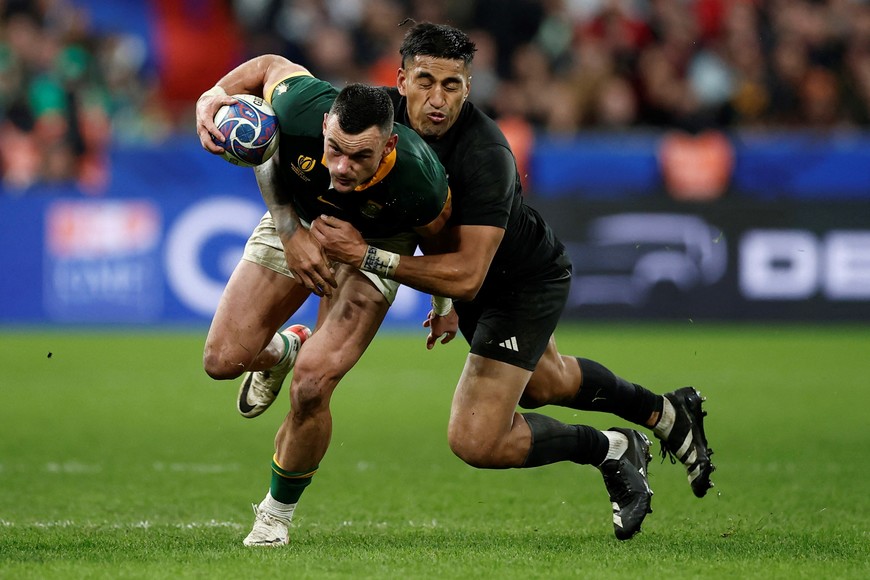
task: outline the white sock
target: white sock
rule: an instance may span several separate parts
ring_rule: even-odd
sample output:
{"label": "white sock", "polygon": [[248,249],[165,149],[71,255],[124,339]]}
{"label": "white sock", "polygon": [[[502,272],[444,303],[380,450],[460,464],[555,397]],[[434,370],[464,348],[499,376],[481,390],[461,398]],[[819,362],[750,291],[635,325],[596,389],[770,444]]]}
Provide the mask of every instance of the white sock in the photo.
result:
{"label": "white sock", "polygon": [[281,503],[274,499],[269,491],[264,499],[259,505],[259,509],[274,517],[288,522],[292,521],[293,514],[297,505],[296,503],[290,504]]}
{"label": "white sock", "polygon": [[604,460],[605,461],[612,459],[618,459],[624,455],[628,448],[628,438],[623,434],[616,431],[601,431],[609,439],[609,446],[607,454]]}
{"label": "white sock", "polygon": [[664,402],[661,417],[658,423],[653,429],[654,434],[661,439],[666,439],[670,434],[674,424],[675,418],[675,410],[669,399],[667,397],[663,397]]}
{"label": "white sock", "polygon": [[272,368],[279,365],[285,361],[289,355],[290,349],[289,339],[281,333],[276,333],[273,337],[271,342],[277,345],[278,351],[281,353],[277,362]]}

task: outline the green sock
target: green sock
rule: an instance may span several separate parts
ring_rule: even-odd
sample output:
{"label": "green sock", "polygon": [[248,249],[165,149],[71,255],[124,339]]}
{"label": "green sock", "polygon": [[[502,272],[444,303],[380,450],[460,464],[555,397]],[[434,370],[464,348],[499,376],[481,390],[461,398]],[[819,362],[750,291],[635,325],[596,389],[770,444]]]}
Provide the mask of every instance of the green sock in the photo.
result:
{"label": "green sock", "polygon": [[272,461],[272,475],[271,479],[270,492],[273,498],[279,502],[286,504],[293,504],[297,503],[304,490],[311,482],[312,477],[316,472],[318,468],[317,466],[310,470],[303,472],[290,472],[283,469],[277,462],[276,456]]}
{"label": "green sock", "polygon": [[284,348],[283,353],[279,359],[275,366],[278,366],[286,360],[290,353],[290,343],[289,338],[282,333],[277,333],[280,338],[282,339]]}

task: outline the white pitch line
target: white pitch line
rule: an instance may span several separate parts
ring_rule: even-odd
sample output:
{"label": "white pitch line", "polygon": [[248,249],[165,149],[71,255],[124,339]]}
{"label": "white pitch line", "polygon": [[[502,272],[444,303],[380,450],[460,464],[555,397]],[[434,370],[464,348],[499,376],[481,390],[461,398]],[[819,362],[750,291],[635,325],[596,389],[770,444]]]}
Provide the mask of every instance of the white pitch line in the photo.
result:
{"label": "white pitch line", "polygon": [[172,523],[156,523],[145,520],[137,522],[123,523],[110,523],[78,522],[71,520],[42,521],[21,523],[7,520],[0,520],[0,527],[13,528],[80,528],[97,529],[104,528],[121,530],[132,529],[145,529],[169,527],[179,529],[196,529],[221,528],[244,529],[242,523],[212,520],[202,522]]}
{"label": "white pitch line", "polygon": [[154,462],[152,466],[155,471],[164,472],[180,472],[206,474],[214,474],[232,472],[238,472],[241,468],[239,464],[203,464],[176,462],[170,463],[158,462]]}
{"label": "white pitch line", "polygon": [[[201,463],[167,462],[156,461],[151,464],[152,470],[159,472],[206,474],[217,474],[241,471],[241,465],[237,463],[222,464],[218,463]],[[50,474],[96,474],[111,470],[109,465],[98,463],[87,463],[75,460],[51,461],[41,464],[40,471]],[[0,463],[0,472],[23,472],[30,471],[29,467],[22,465]]]}

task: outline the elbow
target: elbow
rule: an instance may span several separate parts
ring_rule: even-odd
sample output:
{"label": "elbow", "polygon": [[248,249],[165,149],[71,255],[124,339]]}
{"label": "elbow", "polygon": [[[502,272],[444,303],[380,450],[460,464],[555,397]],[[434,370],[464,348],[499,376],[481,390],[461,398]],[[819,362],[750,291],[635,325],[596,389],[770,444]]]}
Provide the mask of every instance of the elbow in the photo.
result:
{"label": "elbow", "polygon": [[476,297],[477,293],[475,290],[470,292],[465,292],[457,294],[453,299],[466,302],[472,301]]}
{"label": "elbow", "polygon": [[470,301],[474,299],[479,291],[479,287],[477,288],[459,288],[454,294],[452,298],[456,300],[466,301]]}
{"label": "elbow", "polygon": [[456,282],[455,291],[451,294],[453,299],[464,301],[471,301],[476,297],[483,283],[483,278],[475,275],[462,275]]}
{"label": "elbow", "polygon": [[254,58],[254,60],[257,60],[262,67],[267,68],[274,65],[283,66],[289,64],[294,64],[290,60],[283,56],[272,53],[267,53]]}

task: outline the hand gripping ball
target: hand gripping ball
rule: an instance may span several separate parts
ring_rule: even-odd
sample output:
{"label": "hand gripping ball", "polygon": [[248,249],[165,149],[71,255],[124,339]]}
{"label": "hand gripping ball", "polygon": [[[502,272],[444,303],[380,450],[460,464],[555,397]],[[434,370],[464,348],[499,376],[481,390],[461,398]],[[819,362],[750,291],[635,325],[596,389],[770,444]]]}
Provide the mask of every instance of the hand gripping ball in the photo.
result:
{"label": "hand gripping ball", "polygon": [[268,160],[277,149],[279,141],[279,129],[277,119],[271,106],[261,98],[253,95],[238,94],[232,96],[238,101],[231,105],[223,105],[215,115],[214,121],[226,140],[222,143],[214,141],[225,148],[223,157],[232,164],[247,167],[259,165]]}

